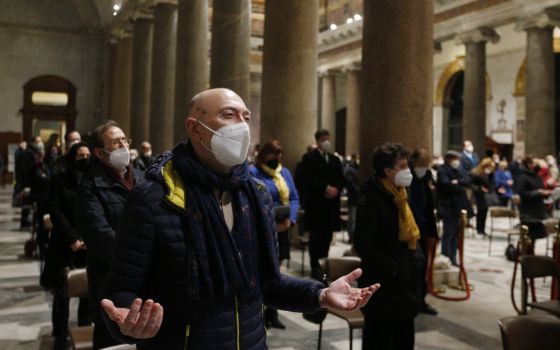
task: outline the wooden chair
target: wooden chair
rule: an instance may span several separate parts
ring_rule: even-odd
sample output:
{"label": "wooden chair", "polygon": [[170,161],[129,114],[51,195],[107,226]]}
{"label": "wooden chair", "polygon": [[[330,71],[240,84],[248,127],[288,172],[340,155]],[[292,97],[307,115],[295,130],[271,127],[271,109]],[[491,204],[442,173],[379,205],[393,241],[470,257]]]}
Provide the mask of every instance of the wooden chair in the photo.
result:
{"label": "wooden chair", "polygon": [[[67,269],[65,272],[65,293],[68,298],[76,297],[77,298],[89,297],[88,292],[88,288],[87,273],[85,268],[78,269]],[[93,326],[73,326],[69,327],[68,332],[73,350],[86,350],[93,349]]]}
{"label": "wooden chair", "polygon": [[550,315],[527,315],[523,316],[517,316],[502,318],[498,323],[500,328],[502,340],[503,350],[531,350],[535,349],[544,350],[557,350],[560,345],[560,319]]}
{"label": "wooden chair", "polygon": [[136,345],[134,344],[122,344],[124,345],[119,345],[103,348],[100,350],[136,350]]}
{"label": "wooden chair", "polygon": [[508,245],[511,241],[511,236],[517,234],[518,234],[518,230],[513,229],[512,219],[518,217],[518,212],[516,209],[512,209],[508,207],[498,206],[489,206],[490,226],[490,231],[488,236],[489,240],[488,255],[489,257],[491,255],[491,251],[492,243],[494,232],[494,220],[497,218],[508,218],[509,222],[509,227],[507,231]]}
{"label": "wooden chair", "polygon": [[[331,282],[351,272],[360,266],[361,260],[359,257],[346,256],[346,257],[327,258],[321,261],[323,270],[326,275],[329,282]],[[348,323],[349,331],[349,349],[352,350],[353,342],[353,330],[363,328],[364,322],[364,317],[360,309],[349,311],[343,311],[327,308],[327,313],[343,319]],[[321,323],[319,328],[318,341],[318,349],[321,349],[322,330],[323,324]]]}
{"label": "wooden chair", "polygon": [[560,318],[560,300],[552,300],[537,302],[539,301],[529,302],[527,300],[528,298],[529,284],[526,280],[542,277],[547,277],[549,276],[553,278],[552,283],[557,283],[560,279],[560,270],[555,260],[546,256],[525,255],[520,258],[522,277],[522,314],[527,314],[527,306],[536,309],[544,311],[556,316]]}

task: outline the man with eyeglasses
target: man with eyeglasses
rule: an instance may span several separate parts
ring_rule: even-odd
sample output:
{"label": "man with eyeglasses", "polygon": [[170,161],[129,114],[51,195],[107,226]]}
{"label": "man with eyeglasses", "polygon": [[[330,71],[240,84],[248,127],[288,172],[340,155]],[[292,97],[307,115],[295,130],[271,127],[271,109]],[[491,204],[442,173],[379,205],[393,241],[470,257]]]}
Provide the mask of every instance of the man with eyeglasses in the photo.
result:
{"label": "man with eyeglasses", "polygon": [[92,304],[92,318],[95,324],[94,329],[93,344],[95,350],[121,343],[111,337],[103,321],[99,304],[102,289],[109,272],[116,232],[124,203],[130,192],[143,173],[134,169],[129,163],[129,147],[130,141],[115,121],[109,121],[97,127],[92,139],[92,147],[94,151],[95,159],[89,171],[83,177],[77,197],[76,211],[77,225],[87,247],[88,284],[90,297]]}

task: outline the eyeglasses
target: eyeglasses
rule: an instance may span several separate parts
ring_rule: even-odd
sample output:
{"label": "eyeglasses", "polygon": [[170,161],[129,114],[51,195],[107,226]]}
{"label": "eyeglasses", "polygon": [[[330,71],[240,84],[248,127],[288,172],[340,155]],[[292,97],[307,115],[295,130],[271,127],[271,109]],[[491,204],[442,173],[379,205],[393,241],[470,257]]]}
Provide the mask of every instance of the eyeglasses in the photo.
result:
{"label": "eyeglasses", "polygon": [[119,143],[123,145],[127,146],[132,143],[132,140],[128,138],[124,137],[120,137],[122,138],[116,138],[111,140],[111,142],[113,146],[117,146]]}

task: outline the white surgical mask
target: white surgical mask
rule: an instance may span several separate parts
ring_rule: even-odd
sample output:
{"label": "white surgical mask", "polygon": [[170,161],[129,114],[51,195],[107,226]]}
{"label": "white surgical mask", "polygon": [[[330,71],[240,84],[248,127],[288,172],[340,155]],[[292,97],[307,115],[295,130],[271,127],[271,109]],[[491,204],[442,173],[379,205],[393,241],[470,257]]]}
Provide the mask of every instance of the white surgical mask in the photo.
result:
{"label": "white surgical mask", "polygon": [[461,163],[460,164],[460,160],[453,160],[452,162],[451,160],[450,166],[455,169],[458,169],[459,168]]}
{"label": "white surgical mask", "polygon": [[330,151],[330,142],[329,140],[325,140],[320,143],[321,147],[324,151]]}
{"label": "white surgical mask", "polygon": [[224,126],[215,131],[210,128],[203,123],[199,121],[198,122],[215,135],[212,136],[210,147],[209,147],[201,141],[204,147],[214,154],[218,162],[226,166],[232,166],[240,164],[244,162],[247,156],[250,140],[250,133],[248,125],[246,122],[235,123]]}
{"label": "white surgical mask", "polygon": [[105,153],[109,153],[109,162],[112,167],[116,170],[122,172],[128,166],[130,159],[130,153],[127,147],[123,147],[110,152],[104,149]]}
{"label": "white surgical mask", "polygon": [[152,151],[148,151],[143,154],[145,157],[151,157],[152,155]]}
{"label": "white surgical mask", "polygon": [[468,145],[465,149],[468,153],[472,153],[474,150],[474,148],[471,144],[469,147]]}
{"label": "white surgical mask", "polygon": [[428,168],[426,167],[416,167],[414,168],[415,174],[416,174],[418,178],[423,178],[427,172]]}
{"label": "white surgical mask", "polygon": [[492,173],[492,169],[488,168],[485,168],[484,171],[485,174],[490,174]]}
{"label": "white surgical mask", "polygon": [[395,185],[398,187],[407,187],[411,184],[413,177],[409,168],[406,168],[406,169],[398,171],[396,175],[395,176]]}

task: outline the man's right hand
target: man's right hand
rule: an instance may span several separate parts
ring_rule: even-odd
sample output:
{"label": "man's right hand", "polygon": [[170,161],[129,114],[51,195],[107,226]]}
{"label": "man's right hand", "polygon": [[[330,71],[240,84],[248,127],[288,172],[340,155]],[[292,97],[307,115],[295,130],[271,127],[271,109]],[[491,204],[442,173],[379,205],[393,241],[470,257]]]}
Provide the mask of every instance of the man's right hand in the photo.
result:
{"label": "man's right hand", "polygon": [[337,187],[332,186],[328,185],[325,190],[325,197],[329,199],[333,199],[333,198],[337,197],[339,192]]}
{"label": "man's right hand", "polygon": [[146,339],[154,337],[160,329],[163,318],[163,307],[149,298],[142,306],[142,300],[138,298],[133,301],[131,308],[117,308],[111,300],[105,299],[101,300],[101,305],[111,320],[118,324],[121,334],[137,339]]}
{"label": "man's right hand", "polygon": [[552,191],[551,190],[539,189],[538,191],[543,197],[547,197],[551,195]]}

